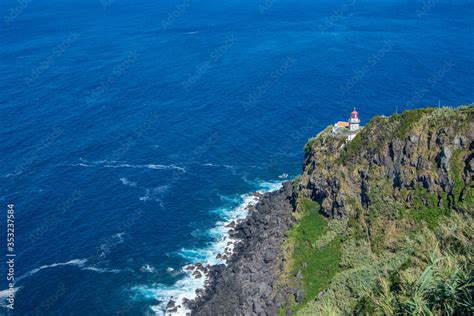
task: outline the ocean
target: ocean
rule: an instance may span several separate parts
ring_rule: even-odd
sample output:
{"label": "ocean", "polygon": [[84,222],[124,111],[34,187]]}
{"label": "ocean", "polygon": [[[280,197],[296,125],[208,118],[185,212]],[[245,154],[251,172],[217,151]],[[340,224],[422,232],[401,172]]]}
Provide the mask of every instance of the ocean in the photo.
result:
{"label": "ocean", "polygon": [[[196,262],[216,264],[226,242],[226,222],[246,216],[245,206],[255,202],[251,192],[274,190],[301,172],[304,144],[321,130],[339,120],[346,120],[355,106],[364,125],[375,115],[387,115],[415,107],[468,104],[474,101],[474,1],[397,1],[221,0],[135,1],[123,0],[5,1],[0,2],[0,96],[1,200],[2,218],[6,217],[8,203],[15,204],[15,296],[14,315],[160,315],[171,297],[189,297],[204,283],[182,268]],[[0,295],[6,298],[8,265],[0,265]],[[2,219],[0,256],[6,254],[6,221]],[[1,313],[9,312],[4,301]]]}

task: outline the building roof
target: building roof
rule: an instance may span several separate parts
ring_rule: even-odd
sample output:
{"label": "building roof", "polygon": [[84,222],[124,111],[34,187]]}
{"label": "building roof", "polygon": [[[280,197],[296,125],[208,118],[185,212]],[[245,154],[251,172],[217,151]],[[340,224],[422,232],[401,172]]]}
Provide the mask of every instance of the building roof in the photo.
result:
{"label": "building roof", "polygon": [[337,121],[337,126],[340,127],[347,127],[349,126],[349,122],[343,121],[339,121],[338,123]]}
{"label": "building roof", "polygon": [[358,111],[357,113],[355,106],[354,109],[351,113],[351,118],[357,119],[358,117]]}

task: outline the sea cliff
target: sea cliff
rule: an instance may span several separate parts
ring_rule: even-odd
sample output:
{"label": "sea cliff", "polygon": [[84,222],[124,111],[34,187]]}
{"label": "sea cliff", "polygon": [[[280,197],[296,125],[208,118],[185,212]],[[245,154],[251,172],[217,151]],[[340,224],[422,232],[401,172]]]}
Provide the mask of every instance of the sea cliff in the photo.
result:
{"label": "sea cliff", "polygon": [[329,126],[305,145],[302,175],[293,181],[285,183],[281,190],[265,194],[246,220],[234,227],[233,236],[241,241],[226,265],[218,265],[210,268],[208,286],[190,306],[194,315],[263,315],[288,314],[315,315],[369,313],[395,314],[399,313],[416,314],[425,311],[446,311],[450,314],[472,313],[472,251],[474,172],[474,106],[455,108],[427,108],[407,111],[390,117],[374,117],[351,142],[332,134]]}

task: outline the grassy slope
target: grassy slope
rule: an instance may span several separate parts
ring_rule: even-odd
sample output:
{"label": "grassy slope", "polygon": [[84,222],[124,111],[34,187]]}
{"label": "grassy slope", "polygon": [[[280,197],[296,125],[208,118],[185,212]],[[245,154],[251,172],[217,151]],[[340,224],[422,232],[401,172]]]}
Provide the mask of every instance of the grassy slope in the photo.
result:
{"label": "grassy slope", "polygon": [[[294,297],[288,298],[288,304],[294,312],[302,308],[328,286],[330,281],[339,270],[339,264],[341,257],[340,240],[336,235],[332,235],[326,240],[329,231],[328,220],[319,213],[319,205],[311,200],[301,198],[298,202],[297,216],[300,217],[298,223],[288,232],[287,251],[287,270],[283,282],[295,287],[304,289],[305,298],[297,304]],[[285,309],[280,309],[280,314],[285,315]]]}
{"label": "grassy slope", "polygon": [[319,205],[311,200],[303,199],[299,201],[299,211],[302,217],[289,233],[288,238],[288,242],[291,247],[291,266],[289,270],[289,275],[295,275],[301,272],[301,278],[297,280],[292,280],[294,284],[303,288],[305,292],[306,296],[304,300],[294,306],[294,310],[298,310],[306,304],[328,285],[330,281],[339,269],[338,264],[340,260],[340,240],[336,238],[323,245],[317,243],[324,236],[327,231],[328,221],[319,212]]}

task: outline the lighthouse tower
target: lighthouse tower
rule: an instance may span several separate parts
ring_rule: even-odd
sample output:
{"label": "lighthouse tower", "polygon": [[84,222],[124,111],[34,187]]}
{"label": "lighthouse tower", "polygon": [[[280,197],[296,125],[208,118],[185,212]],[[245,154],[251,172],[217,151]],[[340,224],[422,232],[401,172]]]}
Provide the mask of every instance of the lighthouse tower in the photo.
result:
{"label": "lighthouse tower", "polygon": [[360,120],[355,107],[354,109],[351,113],[349,120],[349,131],[350,133],[347,138],[350,141],[354,138],[360,129]]}
{"label": "lighthouse tower", "polygon": [[355,110],[357,109],[355,107],[354,109],[351,113],[349,121],[349,130],[352,132],[358,131],[360,128],[359,123],[360,125],[360,120],[358,114],[359,113]]}

